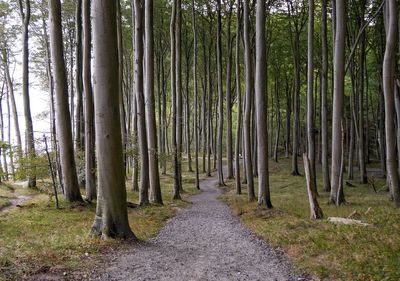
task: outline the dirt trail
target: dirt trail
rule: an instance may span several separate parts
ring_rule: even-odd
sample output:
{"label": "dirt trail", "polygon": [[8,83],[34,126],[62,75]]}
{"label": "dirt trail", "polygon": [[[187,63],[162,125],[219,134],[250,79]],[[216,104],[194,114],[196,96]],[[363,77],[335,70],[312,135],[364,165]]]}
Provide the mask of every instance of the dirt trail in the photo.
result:
{"label": "dirt trail", "polygon": [[107,264],[103,276],[93,276],[93,280],[192,280],[306,280],[293,274],[293,268],[282,252],[272,248],[263,241],[257,238],[232,215],[230,209],[223,203],[216,198],[223,192],[216,187],[217,179],[213,177],[201,182],[201,188],[203,192],[190,198],[192,205],[168,222],[157,237],[117,256],[111,263]]}

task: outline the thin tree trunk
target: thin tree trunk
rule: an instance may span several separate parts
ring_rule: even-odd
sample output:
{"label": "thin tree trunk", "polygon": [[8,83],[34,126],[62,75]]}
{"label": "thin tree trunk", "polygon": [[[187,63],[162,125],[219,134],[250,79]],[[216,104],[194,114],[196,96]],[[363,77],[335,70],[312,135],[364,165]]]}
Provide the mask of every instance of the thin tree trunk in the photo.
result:
{"label": "thin tree trunk", "polygon": [[154,87],[154,46],[153,23],[153,0],[145,0],[145,34],[146,42],[145,49],[146,75],[145,82],[146,112],[148,139],[149,176],[150,180],[150,197],[153,203],[163,204],[161,192],[159,173],[158,160],[157,134],[155,110]]}
{"label": "thin tree trunk", "polygon": [[75,138],[75,142],[77,150],[82,150],[84,147],[84,129],[83,110],[83,98],[82,93],[83,89],[82,74],[82,0],[76,0],[75,23],[75,57],[76,61],[75,68],[75,84],[77,100],[76,109],[75,125],[76,131]]}
{"label": "thin tree trunk", "polygon": [[[222,150],[223,126],[223,103],[224,97],[223,99],[222,78],[222,48],[221,43],[222,45],[221,38],[222,29],[221,10],[221,0],[218,0],[217,3],[218,18],[217,29],[217,60],[218,92],[218,140],[217,149],[218,157],[217,155],[218,163],[218,177],[220,186],[225,186],[223,175]],[[231,165],[232,163],[228,164]]]}
{"label": "thin tree trunk", "polygon": [[141,166],[140,175],[139,200],[139,205],[145,205],[149,203],[149,159],[148,150],[147,133],[145,113],[144,81],[144,69],[143,64],[144,60],[143,23],[143,9],[140,0],[133,0],[135,13],[135,90],[137,107],[138,129],[138,145],[140,153],[140,162]]}
{"label": "thin tree trunk", "polygon": [[242,123],[242,94],[241,90],[240,69],[240,42],[241,18],[240,14],[241,6],[241,0],[237,0],[237,22],[236,35],[235,58],[235,68],[236,84],[237,106],[237,123],[235,145],[235,174],[236,194],[241,194],[240,168],[240,147],[242,131],[241,129]]}
{"label": "thin tree trunk", "polygon": [[331,185],[330,202],[334,204],[340,204],[340,198],[337,197],[340,184],[340,177],[342,150],[342,137],[341,122],[343,114],[344,84],[344,80],[345,72],[344,74],[345,52],[345,28],[346,24],[345,5],[345,0],[336,0],[336,28],[334,52],[334,86],[332,132],[332,156],[331,179]]}
{"label": "thin tree trunk", "polygon": [[83,37],[84,35],[83,44],[83,88],[85,96],[85,168],[86,200],[91,201],[97,197],[96,191],[95,158],[95,142],[94,105],[91,78],[92,73],[91,68],[91,18],[90,16],[91,0],[83,0]]}
{"label": "thin tree trunk", "polygon": [[[251,70],[252,72],[251,60],[249,31],[250,25],[249,16],[250,18],[249,9],[249,0],[244,0],[244,32],[245,54],[245,83],[246,81],[245,91],[246,99],[244,117],[244,142],[245,154],[247,179],[248,191],[248,200],[254,202],[255,198],[253,176],[252,160],[251,149],[251,131],[250,124],[251,120],[252,90],[252,79]],[[264,180],[260,186],[267,187],[267,180]],[[263,195],[267,194],[265,188],[263,191]],[[262,151],[268,155],[268,150]],[[265,119],[261,122],[265,124]],[[261,201],[261,203],[267,203],[267,202]],[[259,199],[264,201],[264,198]],[[267,147],[263,148],[267,150]]]}

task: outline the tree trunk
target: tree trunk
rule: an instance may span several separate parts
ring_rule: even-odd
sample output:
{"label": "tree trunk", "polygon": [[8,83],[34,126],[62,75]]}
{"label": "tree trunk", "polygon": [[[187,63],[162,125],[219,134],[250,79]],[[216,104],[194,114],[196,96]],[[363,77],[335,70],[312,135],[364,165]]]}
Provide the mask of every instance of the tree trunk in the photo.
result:
{"label": "tree trunk", "polygon": [[195,187],[200,190],[199,179],[199,167],[198,158],[199,147],[198,116],[198,98],[197,75],[197,38],[196,13],[195,2],[196,1],[192,0],[192,25],[194,50],[193,51],[193,80],[194,102],[194,126],[195,148]]}
{"label": "tree trunk", "polygon": [[96,197],[95,156],[95,142],[94,105],[91,78],[91,18],[90,16],[91,0],[83,0],[83,33],[84,37],[83,46],[83,86],[85,97],[85,169],[86,199],[90,201],[94,200]]}
{"label": "tree trunk", "polygon": [[331,185],[330,202],[334,204],[339,204],[341,203],[337,195],[338,193],[340,182],[340,177],[342,148],[342,137],[341,122],[343,114],[344,84],[344,78],[345,74],[344,70],[345,56],[345,30],[346,25],[345,4],[345,0],[336,0],[336,29],[334,49],[334,86],[332,132],[332,156],[331,179]]}
{"label": "tree trunk", "polygon": [[305,174],[307,182],[307,188],[308,196],[310,207],[310,219],[314,220],[323,218],[323,214],[322,210],[319,205],[317,200],[317,196],[319,196],[314,191],[318,188],[311,186],[313,185],[315,181],[312,177],[313,173],[311,167],[310,162],[307,156],[304,152],[303,157]]}
{"label": "tree trunk", "polygon": [[397,20],[397,9],[395,0],[387,0],[388,10],[387,16],[388,18],[385,53],[383,63],[383,84],[385,108],[385,124],[386,146],[386,163],[389,186],[394,203],[396,207],[400,207],[400,197],[399,176],[397,166],[398,164],[396,160],[397,153],[396,148],[396,136],[394,120],[394,101],[395,61],[398,23]]}
{"label": "tree trunk", "polygon": [[60,142],[59,143],[60,150],[61,168],[64,186],[64,193],[65,197],[69,202],[82,201],[78,181],[74,156],[74,151],[71,127],[71,123],[68,100],[68,84],[64,57],[62,31],[61,18],[61,4],[59,0],[51,0],[49,3],[50,39],[51,45],[51,54],[53,65],[53,69],[55,85],[56,109],[56,127]]}
{"label": "tree trunk", "polygon": [[[251,149],[251,130],[250,125],[251,121],[252,89],[252,77],[251,73],[252,69],[251,62],[251,56],[249,32],[250,25],[249,2],[248,0],[244,0],[244,28],[245,58],[245,87],[246,103],[244,115],[244,143],[246,166],[247,179],[248,191],[248,200],[254,202],[255,198],[253,176],[252,160]],[[267,180],[261,183],[264,185],[258,185],[262,186],[267,187]],[[268,155],[267,146],[263,152]],[[261,122],[265,124],[265,119]],[[268,203],[262,201],[260,203]]]}
{"label": "tree trunk", "polygon": [[218,163],[218,177],[220,186],[225,186],[223,175],[222,150],[223,126],[224,121],[223,118],[223,103],[224,97],[223,99],[222,78],[222,56],[221,35],[222,31],[221,12],[221,0],[218,0],[217,3],[218,18],[217,29],[217,60],[218,92],[218,138],[217,149],[218,157],[217,155]]}
{"label": "tree trunk", "polygon": [[138,145],[140,152],[140,162],[141,166],[140,175],[139,200],[139,205],[145,205],[149,203],[149,196],[148,192],[149,188],[149,161],[147,137],[147,133],[145,113],[144,81],[144,71],[143,64],[144,60],[143,15],[143,9],[140,0],[133,0],[135,13],[135,90],[137,106],[138,128]]}
{"label": "tree trunk", "polygon": [[235,58],[235,68],[236,84],[237,106],[237,123],[235,145],[235,176],[236,194],[241,195],[240,167],[240,147],[242,131],[241,129],[242,123],[242,97],[240,75],[240,42],[241,18],[240,14],[241,6],[241,0],[237,0],[237,20],[236,35]]}
{"label": "tree trunk", "polygon": [[145,0],[145,31],[146,45],[145,49],[146,75],[145,84],[146,110],[148,137],[149,170],[150,186],[150,197],[153,203],[163,204],[160,185],[158,158],[157,135],[154,92],[154,47],[153,24],[153,0]]}
{"label": "tree trunk", "polygon": [[77,150],[82,150],[84,147],[84,131],[83,108],[83,100],[82,93],[83,89],[82,74],[82,0],[77,0],[76,3],[75,24],[76,22],[75,31],[75,38],[76,43],[75,50],[75,57],[76,61],[75,66],[75,84],[77,100],[76,108],[75,127],[76,128],[75,141]]}
{"label": "tree trunk", "polygon": [[326,192],[330,192],[331,187],[330,184],[329,172],[328,145],[329,147],[328,138],[328,131],[327,108],[328,78],[328,62],[327,23],[327,0],[322,0],[322,59],[321,87],[321,125],[322,159],[323,189]]}
{"label": "tree trunk", "polygon": [[177,100],[176,75],[176,41],[177,40],[175,30],[177,15],[177,9],[180,9],[177,2],[180,0],[174,0],[172,5],[172,9],[170,27],[170,33],[171,41],[170,45],[171,49],[171,84],[172,106],[173,117],[172,124],[172,141],[174,162],[173,166],[174,172],[174,180],[173,199],[180,199],[180,183],[179,176],[180,172],[179,167],[178,151],[177,134]]}
{"label": "tree trunk", "polygon": [[[22,70],[22,92],[24,112],[26,131],[26,138],[27,150],[26,152],[31,162],[35,157],[35,148],[33,126],[30,107],[29,86],[29,28],[31,13],[30,0],[25,0],[25,5],[26,6],[22,7],[22,1],[19,0],[21,17],[23,22],[22,49],[23,47]],[[32,188],[36,187],[36,178],[35,173],[36,173],[34,165],[30,167],[28,182],[28,186]]]}
{"label": "tree trunk", "polygon": [[92,16],[93,14],[94,79],[94,98],[96,121],[96,139],[98,171],[98,181],[99,191],[97,202],[96,216],[92,228],[92,233],[105,237],[120,238],[133,238],[135,237],[129,226],[126,203],[125,176],[124,177],[123,157],[119,109],[118,72],[118,49],[116,19],[116,3],[112,0],[97,0],[93,1]]}
{"label": "tree trunk", "polygon": [[[269,208],[272,208],[270,197],[269,182],[268,159],[268,132],[267,121],[268,117],[267,110],[267,102],[265,90],[266,88],[266,73],[267,69],[266,65],[267,57],[266,59],[265,29],[266,9],[264,0],[257,0],[256,17],[256,59],[255,82],[256,113],[257,133],[258,173],[258,205],[265,205]],[[250,82],[251,81],[247,81],[246,84]]]}

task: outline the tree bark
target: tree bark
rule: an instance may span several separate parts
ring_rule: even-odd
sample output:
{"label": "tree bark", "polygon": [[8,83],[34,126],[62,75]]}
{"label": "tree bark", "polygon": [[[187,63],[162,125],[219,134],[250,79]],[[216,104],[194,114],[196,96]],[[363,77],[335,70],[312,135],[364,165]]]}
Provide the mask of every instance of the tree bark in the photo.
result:
{"label": "tree bark", "polygon": [[148,150],[147,133],[145,113],[144,81],[144,69],[143,64],[144,60],[143,23],[143,9],[140,0],[133,0],[135,13],[135,87],[137,107],[138,129],[138,145],[140,153],[140,162],[141,166],[140,175],[139,200],[139,205],[145,205],[149,203],[149,159]]}
{"label": "tree bark", "polygon": [[344,0],[336,0],[336,28],[334,52],[334,86],[332,132],[332,156],[331,179],[331,185],[330,202],[334,204],[339,204],[341,203],[338,197],[338,193],[340,182],[340,177],[342,149],[342,137],[341,122],[343,114],[344,84],[345,43],[345,31],[346,27],[345,2]]}
{"label": "tree bark", "polygon": [[[244,28],[245,58],[245,93],[246,97],[244,117],[244,141],[245,157],[247,178],[248,192],[248,201],[255,201],[254,185],[253,178],[252,157],[251,152],[251,130],[250,126],[251,120],[252,90],[252,77],[251,73],[252,69],[251,62],[251,50],[249,34],[250,23],[249,2],[248,0],[244,0]],[[264,152],[268,155],[268,149]],[[263,182],[264,186],[267,183]],[[265,121],[263,119],[263,124]]]}
{"label": "tree bark", "polygon": [[61,17],[61,4],[59,0],[49,0],[50,35],[51,49],[51,54],[53,65],[53,69],[55,85],[56,109],[56,130],[60,140],[59,144],[60,150],[61,168],[63,179],[65,197],[69,202],[82,201],[77,177],[73,143],[71,128],[71,122],[68,99],[68,84],[64,56],[62,32]]}
{"label": "tree bark", "polygon": [[385,108],[385,124],[386,146],[386,163],[389,186],[392,198],[396,207],[400,207],[400,192],[398,168],[396,158],[397,154],[396,147],[396,136],[394,120],[394,113],[395,65],[396,46],[398,33],[397,32],[398,28],[397,15],[397,6],[395,0],[387,0],[386,4],[388,5],[387,21],[386,46],[383,63],[383,84]]}
{"label": "tree bark", "polygon": [[154,87],[154,46],[153,23],[153,0],[145,0],[145,36],[146,40],[145,47],[146,76],[145,80],[146,114],[148,134],[149,173],[150,183],[150,198],[153,203],[163,204],[160,185],[158,161],[157,132],[155,110]]}
{"label": "tree bark", "polygon": [[97,0],[92,3],[93,26],[94,68],[94,100],[96,119],[96,139],[98,171],[98,181],[99,191],[97,202],[96,216],[92,228],[92,233],[105,237],[120,238],[133,238],[135,237],[129,226],[126,203],[126,197],[125,182],[119,108],[118,67],[118,57],[116,17],[116,2],[113,0]]}
{"label": "tree bark", "polygon": [[91,0],[83,0],[83,37],[84,35],[83,44],[83,88],[85,96],[85,169],[86,199],[90,201],[94,200],[97,196],[96,192],[95,161],[95,142],[94,105],[91,78],[92,73],[91,68],[91,18],[90,16]]}
{"label": "tree bark", "polygon": [[267,59],[266,56],[266,45],[265,28],[266,12],[265,1],[261,0],[257,0],[256,17],[256,59],[255,82],[256,111],[257,135],[258,171],[258,204],[267,206],[268,208],[272,208],[270,197],[269,182],[268,159],[268,132],[267,121],[268,117],[267,110],[267,102],[265,90],[266,88],[266,73],[267,69],[266,64]]}
{"label": "tree bark", "polygon": [[236,35],[235,58],[235,68],[236,84],[237,106],[237,123],[235,145],[235,176],[236,194],[240,195],[242,191],[241,192],[240,169],[240,147],[242,131],[241,126],[242,128],[242,96],[240,74],[240,52],[241,16],[240,9],[241,11],[241,0],[236,0],[237,4],[236,3],[237,9],[237,20]]}

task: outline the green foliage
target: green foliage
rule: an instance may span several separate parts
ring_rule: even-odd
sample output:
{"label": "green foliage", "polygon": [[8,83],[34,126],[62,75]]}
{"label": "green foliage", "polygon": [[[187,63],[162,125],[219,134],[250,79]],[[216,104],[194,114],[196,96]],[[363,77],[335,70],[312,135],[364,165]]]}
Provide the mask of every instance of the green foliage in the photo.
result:
{"label": "green foliage", "polygon": [[15,158],[15,163],[18,168],[15,172],[16,179],[20,180],[24,180],[30,177],[35,177],[39,180],[43,180],[49,178],[50,174],[48,166],[48,161],[46,156],[42,154],[43,155],[37,155],[33,156],[25,155],[19,158]]}

